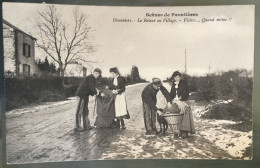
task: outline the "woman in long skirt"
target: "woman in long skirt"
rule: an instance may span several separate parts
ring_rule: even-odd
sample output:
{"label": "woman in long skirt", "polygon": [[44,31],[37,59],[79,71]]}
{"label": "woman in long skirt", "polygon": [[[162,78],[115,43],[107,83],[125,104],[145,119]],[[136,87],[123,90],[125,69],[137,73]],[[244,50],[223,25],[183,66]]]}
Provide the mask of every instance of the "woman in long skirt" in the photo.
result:
{"label": "woman in long skirt", "polygon": [[181,113],[184,113],[183,119],[181,125],[180,131],[181,131],[182,138],[186,138],[188,135],[188,133],[194,134],[195,133],[195,129],[194,125],[193,116],[188,101],[189,95],[189,91],[187,83],[182,79],[181,78],[182,74],[178,71],[175,71],[172,76],[172,78],[174,81],[172,85],[171,91],[170,94],[173,102],[174,101],[178,105],[181,110]]}
{"label": "woman in long skirt", "polygon": [[126,129],[125,122],[124,124],[124,119],[129,119],[130,117],[127,108],[125,93],[126,86],[126,82],[125,78],[120,75],[118,68],[115,67],[110,69],[110,72],[113,78],[112,83],[109,88],[116,96],[115,99],[115,117],[117,120],[118,127],[120,127],[120,124],[122,129]]}

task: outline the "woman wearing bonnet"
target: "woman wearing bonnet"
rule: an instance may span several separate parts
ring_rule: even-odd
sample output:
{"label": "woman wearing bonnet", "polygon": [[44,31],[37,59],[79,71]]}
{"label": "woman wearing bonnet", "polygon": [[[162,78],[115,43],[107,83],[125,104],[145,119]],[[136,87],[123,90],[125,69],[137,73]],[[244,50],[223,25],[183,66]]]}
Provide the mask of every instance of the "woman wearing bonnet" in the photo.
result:
{"label": "woman wearing bonnet", "polygon": [[172,101],[177,104],[181,111],[181,113],[185,113],[184,114],[180,130],[182,138],[184,138],[188,137],[188,133],[194,134],[195,132],[195,130],[193,118],[190,106],[188,105],[189,91],[187,83],[181,78],[182,74],[178,71],[175,71],[172,76],[173,81],[174,81],[172,85],[170,94],[171,96]]}

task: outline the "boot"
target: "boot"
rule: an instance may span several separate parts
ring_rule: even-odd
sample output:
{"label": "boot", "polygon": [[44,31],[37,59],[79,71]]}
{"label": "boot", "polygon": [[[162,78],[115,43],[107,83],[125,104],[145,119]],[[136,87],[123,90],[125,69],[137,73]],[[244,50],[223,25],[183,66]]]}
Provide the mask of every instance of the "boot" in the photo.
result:
{"label": "boot", "polygon": [[181,137],[184,139],[188,137],[188,132],[186,131],[182,131],[181,133]]}
{"label": "boot", "polygon": [[125,124],[123,119],[121,119],[121,125],[122,129],[126,129]]}
{"label": "boot", "polygon": [[120,120],[118,118],[116,121],[116,127],[119,128],[120,128]]}

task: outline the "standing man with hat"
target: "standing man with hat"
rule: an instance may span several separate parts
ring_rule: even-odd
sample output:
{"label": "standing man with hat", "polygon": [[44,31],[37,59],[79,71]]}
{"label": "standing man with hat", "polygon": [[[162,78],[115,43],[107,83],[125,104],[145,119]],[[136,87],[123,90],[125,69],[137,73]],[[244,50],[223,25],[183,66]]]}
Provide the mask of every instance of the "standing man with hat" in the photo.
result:
{"label": "standing man with hat", "polygon": [[99,91],[96,88],[97,81],[101,75],[102,71],[98,68],[95,68],[92,74],[87,76],[83,81],[79,87],[76,92],[76,96],[78,96],[79,97],[76,112],[76,122],[75,129],[73,130],[77,131],[83,129],[80,127],[81,123],[81,118],[83,118],[83,128],[84,130],[88,130],[93,128],[94,127],[90,126],[90,122],[88,117],[89,111],[88,106],[89,100],[89,96],[99,95]]}
{"label": "standing man with hat", "polygon": [[167,90],[162,84],[161,80],[158,78],[153,78],[151,84],[147,85],[144,89],[142,93],[143,109],[144,118],[144,122],[146,130],[146,131],[145,135],[149,135],[154,134],[157,132],[156,127],[156,113],[160,113],[158,114],[161,115],[161,113],[156,106],[157,100],[156,96],[159,90],[160,90],[166,99],[168,103],[167,102],[168,107],[171,107],[171,98],[169,93]]}

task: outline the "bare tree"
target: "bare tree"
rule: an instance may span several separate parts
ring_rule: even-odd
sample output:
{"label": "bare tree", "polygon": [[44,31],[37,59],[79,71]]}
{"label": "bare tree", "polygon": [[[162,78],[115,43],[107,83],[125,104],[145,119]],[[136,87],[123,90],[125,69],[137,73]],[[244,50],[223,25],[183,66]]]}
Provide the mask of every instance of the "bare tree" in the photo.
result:
{"label": "bare tree", "polygon": [[61,77],[64,77],[64,73],[68,64],[75,61],[80,62],[93,62],[88,60],[88,54],[94,52],[94,48],[89,42],[89,38],[90,28],[87,24],[87,17],[83,13],[79,11],[79,8],[75,7],[73,10],[73,19],[69,24],[64,21],[61,14],[56,7],[52,5],[47,7],[43,10],[39,10],[37,13],[36,20],[35,20],[37,31],[39,37],[36,43],[37,47],[39,47],[43,51],[59,65],[59,73]]}
{"label": "bare tree", "polygon": [[83,66],[79,64],[77,65],[72,69],[76,72],[77,72],[78,77],[80,77],[81,74],[83,70]]}

